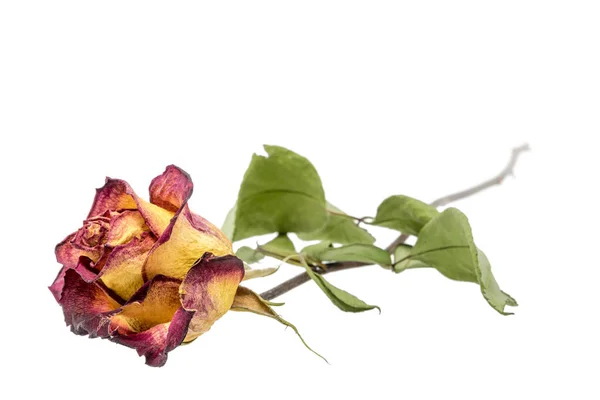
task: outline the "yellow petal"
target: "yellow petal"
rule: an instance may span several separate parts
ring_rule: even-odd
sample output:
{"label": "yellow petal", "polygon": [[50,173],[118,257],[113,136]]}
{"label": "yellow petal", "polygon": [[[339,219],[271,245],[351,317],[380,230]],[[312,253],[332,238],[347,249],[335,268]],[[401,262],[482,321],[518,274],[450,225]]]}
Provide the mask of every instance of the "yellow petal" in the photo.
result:
{"label": "yellow petal", "polygon": [[115,247],[127,243],[136,237],[140,237],[142,233],[149,231],[144,219],[140,212],[136,210],[126,210],[112,218],[106,244],[111,247]]}
{"label": "yellow petal", "polygon": [[150,250],[155,243],[155,239],[147,232],[140,239],[136,238],[123,245],[115,247],[108,257],[99,277],[104,284],[122,299],[126,300],[130,298],[144,283],[142,275],[142,269]]}
{"label": "yellow petal", "polygon": [[138,208],[146,223],[157,237],[161,236],[167,228],[175,214],[174,212],[162,208],[144,200],[136,196],[136,201]]}
{"label": "yellow petal", "polygon": [[180,288],[181,302],[185,310],[195,312],[189,325],[188,332],[184,342],[192,341],[205,332],[209,330],[213,323],[227,312],[233,303],[237,288],[243,277],[244,273],[243,261],[234,256],[215,257],[207,253],[190,270],[183,281]]}
{"label": "yellow petal", "polygon": [[173,318],[174,314],[181,305],[179,297],[179,291],[180,281],[165,277],[159,277],[149,282],[141,289],[136,294],[127,304],[122,307],[120,312],[112,317],[110,324],[112,332],[116,331],[119,335],[143,332],[157,325],[170,322]]}
{"label": "yellow petal", "polygon": [[183,211],[176,218],[172,224],[159,239],[155,247],[151,252],[144,266],[144,273],[145,279],[151,279],[156,275],[160,274],[180,279],[184,278],[194,263],[208,252],[216,256],[233,255],[232,243],[227,239],[209,232],[201,231],[195,228],[188,218],[188,212]]}

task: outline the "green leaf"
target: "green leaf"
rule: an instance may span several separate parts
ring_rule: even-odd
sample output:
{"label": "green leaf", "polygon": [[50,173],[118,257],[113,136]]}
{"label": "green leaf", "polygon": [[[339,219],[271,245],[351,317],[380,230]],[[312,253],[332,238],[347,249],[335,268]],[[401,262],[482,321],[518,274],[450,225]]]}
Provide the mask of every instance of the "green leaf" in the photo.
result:
{"label": "green leaf", "polygon": [[316,244],[310,245],[303,248],[300,253],[310,259],[320,260],[320,254],[324,251],[331,248],[331,243],[327,241],[323,241]]}
{"label": "green leaf", "polygon": [[260,251],[264,254],[268,255],[275,256],[280,259],[297,254],[293,243],[286,234],[279,234],[278,236],[269,242],[263,245],[259,246]]}
{"label": "green leaf", "polygon": [[276,232],[310,232],[318,230],[327,222],[328,216],[323,188],[318,174],[313,165],[305,158],[293,152],[281,147],[265,145],[265,149],[269,157],[254,155],[242,181],[238,196],[233,237],[235,241],[259,235]]}
{"label": "green leaf", "polygon": [[233,235],[235,228],[235,219],[237,207],[237,202],[230,210],[228,213],[224,222],[221,229],[227,237],[231,240],[233,240]]}
{"label": "green leaf", "polygon": [[491,271],[491,266],[487,257],[480,249],[477,249],[477,259],[479,266],[479,281],[482,289],[482,293],[486,299],[496,310],[505,315],[514,314],[504,312],[504,305],[515,307],[518,306],[517,301],[508,294],[501,290]]}
{"label": "green leaf", "polygon": [[378,208],[376,216],[372,224],[385,227],[399,231],[406,234],[417,236],[423,227],[433,218],[439,213],[436,208],[416,199],[400,195],[392,196],[384,200]]}
{"label": "green leaf", "polygon": [[378,264],[384,266],[391,266],[392,262],[389,253],[386,251],[373,245],[363,244],[351,244],[336,248],[329,248],[316,255],[315,256],[324,261],[350,261],[370,263]]}
{"label": "green leaf", "polygon": [[258,251],[247,246],[242,246],[235,252],[236,256],[248,264],[252,264],[258,262],[266,256],[264,254]]}
{"label": "green leaf", "polygon": [[[280,260],[286,263],[298,266],[302,266],[300,261],[300,257],[296,251],[292,242],[286,234],[281,234],[266,244],[258,246],[257,252],[258,251],[265,255]],[[312,258],[308,260],[312,263],[314,261]]]}
{"label": "green leaf", "polygon": [[309,350],[327,362],[325,358],[308,346],[308,345],[304,340],[295,326],[278,315],[270,306],[278,303],[271,303],[261,298],[260,296],[249,289],[239,285],[231,310],[236,311],[240,311],[251,312],[260,315],[266,316],[276,320],[286,326],[290,327],[297,335],[305,346]]}
{"label": "green leaf", "polygon": [[395,248],[394,255],[394,259],[393,272],[399,273],[407,269],[421,268],[430,267],[417,259],[410,258],[412,247],[404,244],[402,244]]}
{"label": "green leaf", "polygon": [[361,312],[370,310],[376,308],[381,312],[380,308],[377,306],[367,304],[353,295],[343,290],[338,288],[327,281],[325,279],[322,275],[316,273],[309,267],[305,265],[306,270],[311,279],[317,283],[317,284],[332,302],[336,306],[343,311],[348,312]]}
{"label": "green leaf", "polygon": [[245,266],[245,274],[243,280],[244,281],[251,279],[265,277],[273,274],[278,271],[279,267],[270,267],[257,269],[253,269],[246,265]]}
{"label": "green leaf", "polygon": [[263,302],[268,305],[271,306],[279,307],[285,305],[285,303],[283,302],[275,302],[269,301],[262,299]]}
{"label": "green leaf", "polygon": [[491,267],[485,254],[475,246],[473,239],[470,225],[466,216],[456,208],[449,208],[430,221],[421,231],[417,242],[411,251],[410,258],[435,268],[449,279],[478,283],[484,297],[493,308],[502,314],[512,314],[504,311],[506,305],[511,306],[517,306],[517,302],[512,297],[500,290],[499,286],[491,272]]}
{"label": "green leaf", "polygon": [[333,243],[346,244],[358,243],[371,244],[375,243],[375,238],[367,231],[356,224],[354,219],[340,215],[345,213],[331,204],[327,202],[327,209],[330,214],[326,224],[322,228],[312,232],[298,234],[299,238],[306,241],[315,240],[319,240],[328,241]]}

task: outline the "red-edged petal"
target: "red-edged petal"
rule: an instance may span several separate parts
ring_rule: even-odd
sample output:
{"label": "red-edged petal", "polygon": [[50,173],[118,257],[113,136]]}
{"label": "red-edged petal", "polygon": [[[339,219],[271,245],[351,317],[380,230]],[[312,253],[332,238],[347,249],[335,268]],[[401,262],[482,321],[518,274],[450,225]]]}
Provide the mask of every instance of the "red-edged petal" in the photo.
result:
{"label": "red-edged petal", "polygon": [[213,323],[227,312],[231,307],[235,297],[237,289],[244,275],[243,261],[234,256],[215,257],[211,254],[207,253],[190,269],[181,285],[181,303],[186,310],[195,312],[189,327],[188,333],[184,341],[188,343],[210,329]]}
{"label": "red-edged petal", "polygon": [[149,190],[150,192],[150,202],[170,211],[175,212],[185,204],[191,195],[193,190],[193,184],[189,175],[181,169],[173,165],[169,165],[163,173],[152,180]]}
{"label": "red-edged petal", "polygon": [[104,214],[107,211],[115,211],[127,209],[137,209],[137,204],[131,194],[133,192],[128,183],[122,180],[107,178],[104,186],[96,190],[96,195],[91,209],[88,215],[88,218]]}
{"label": "red-edged petal", "polygon": [[74,270],[86,283],[90,283],[96,280],[97,274],[92,266],[92,261],[84,256],[82,256],[78,262],[73,268],[64,266],[59,272],[53,283],[49,288],[53,294],[56,300],[60,303],[62,296],[63,289],[65,284],[65,275],[67,270]]}
{"label": "red-edged petal", "polygon": [[91,337],[99,336],[106,337],[108,332],[106,314],[111,312],[118,308],[120,305],[117,301],[107,294],[107,292],[95,283],[86,282],[75,269],[63,269],[50,289],[63,309],[66,323],[74,333],[81,335],[87,334]]}
{"label": "red-edged petal", "polygon": [[136,349],[139,356],[145,356],[147,365],[158,367],[163,366],[166,362],[168,357],[168,353],[181,344],[186,335],[188,326],[193,314],[180,307],[175,313],[171,322],[157,325],[141,333],[125,335],[118,335],[111,338],[111,340],[123,345]]}
{"label": "red-edged petal", "polygon": [[91,283],[95,282],[116,299],[127,300],[139,289],[144,285],[142,269],[146,259],[156,240],[149,232],[145,232],[138,238],[134,238],[127,243],[108,250],[97,264],[87,257],[81,256],[74,267],[66,266],[60,271],[57,278],[50,288],[56,299],[60,301],[60,294],[63,286],[64,274],[66,270],[71,269],[75,270],[85,282]]}
{"label": "red-edged petal", "polygon": [[142,274],[142,268],[148,255],[150,250],[154,244],[155,240],[152,235],[146,232],[139,238],[134,238],[125,244],[115,247],[107,258],[99,277],[104,284],[118,296],[122,299],[129,299],[139,289],[144,285]]}
{"label": "red-edged petal", "polygon": [[126,334],[139,333],[147,330],[157,325],[170,322],[176,311],[181,305],[179,298],[179,287],[182,281],[164,276],[157,276],[152,280],[143,285],[114,316],[112,316],[110,325],[111,331],[120,334]]}
{"label": "red-edged petal", "polygon": [[148,282],[117,312],[111,318],[109,331],[113,341],[136,349],[139,355],[146,355],[146,363],[153,366],[162,366],[166,361],[168,352],[172,350],[182,342],[186,334],[188,325],[191,319],[192,313],[183,309],[179,299],[179,289],[181,281],[163,276],[158,276]]}
{"label": "red-edged petal", "polygon": [[57,276],[51,286],[49,286],[49,289],[55,298],[57,302],[60,302],[60,298],[61,299],[64,286],[64,280],[66,272],[66,271],[71,268],[66,267],[62,267]]}
{"label": "red-edged petal", "polygon": [[192,226],[197,230],[201,232],[211,233],[219,238],[221,242],[228,244],[228,246],[231,246],[231,242],[229,238],[216,226],[201,216],[190,211],[186,204],[183,211],[186,217]]}
{"label": "red-edged petal", "polygon": [[139,210],[147,225],[157,237],[162,234],[169,224],[171,219],[175,214],[171,211],[167,210],[146,201],[138,197],[128,183],[122,180],[107,178],[105,185],[102,188],[98,189],[94,203],[90,212],[90,216],[103,214],[107,211],[134,210]]}
{"label": "red-edged petal", "polygon": [[159,274],[173,277],[182,280],[196,261],[208,252],[218,256],[229,255],[233,254],[231,242],[223,235],[216,235],[211,231],[201,231],[195,228],[187,216],[191,214],[185,205],[176,216],[152,249],[143,270],[145,279],[150,279]]}
{"label": "red-edged petal", "polygon": [[84,256],[96,261],[102,256],[102,248],[87,248],[80,246],[74,246],[73,242],[78,232],[76,232],[68,236],[55,247],[55,254],[57,261],[65,267],[70,268],[74,268],[77,266],[80,257]]}
{"label": "red-edged petal", "polygon": [[69,268],[75,268],[78,262],[80,257],[84,256],[96,263],[105,253],[104,243],[106,240],[106,236],[109,225],[110,218],[103,216],[98,216],[87,219],[79,230],[66,238],[56,246],[55,252],[58,262]]}

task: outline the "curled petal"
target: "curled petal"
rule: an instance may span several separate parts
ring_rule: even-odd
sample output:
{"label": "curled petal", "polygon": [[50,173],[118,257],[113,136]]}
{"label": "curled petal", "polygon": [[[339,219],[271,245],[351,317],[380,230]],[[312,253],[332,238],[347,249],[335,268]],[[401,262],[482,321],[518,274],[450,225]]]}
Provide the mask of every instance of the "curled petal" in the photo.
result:
{"label": "curled petal", "polygon": [[89,213],[88,218],[104,214],[107,211],[112,211],[128,209],[136,209],[137,207],[135,200],[131,195],[131,187],[124,181],[116,179],[107,178],[105,184],[103,187],[96,190],[96,195],[91,209]]}
{"label": "curled petal", "polygon": [[134,238],[127,243],[106,251],[101,259],[96,263],[88,257],[81,256],[75,266],[67,265],[62,269],[51,288],[54,295],[59,300],[64,274],[67,269],[74,269],[84,281],[90,283],[94,282],[98,284],[108,293],[115,298],[125,300],[130,298],[140,288],[145,284],[142,275],[142,269],[148,255],[155,242],[154,238],[149,232],[145,232],[138,238]]}
{"label": "curled petal", "polygon": [[114,299],[102,288],[94,282],[86,282],[75,269],[63,269],[53,284],[50,289],[62,306],[66,323],[74,333],[81,335],[89,334],[90,338],[98,336],[106,337],[108,333],[106,322],[106,314],[112,312],[121,305]]}
{"label": "curled petal", "polygon": [[180,287],[181,303],[185,310],[193,311],[194,315],[190,323],[188,333],[184,341],[188,343],[210,329],[213,323],[227,312],[231,307],[238,287],[244,275],[243,261],[234,256],[215,257],[207,252],[189,271]]}
{"label": "curled petal", "polygon": [[107,258],[105,263],[99,276],[103,283],[117,295],[122,299],[129,299],[140,288],[144,285],[142,274],[142,269],[149,252],[156,240],[150,234],[146,232],[139,238],[134,238],[125,244],[115,247]]}
{"label": "curled petal", "polygon": [[174,216],[174,212],[162,208],[146,201],[138,197],[128,183],[122,180],[107,178],[105,185],[97,191],[95,200],[89,215],[94,216],[100,215],[110,211],[133,210],[139,210],[147,225],[155,235],[160,236],[168,226],[172,217]]}
{"label": "curled petal", "polygon": [[147,365],[158,367],[162,366],[167,362],[168,353],[181,344],[187,332],[187,329],[192,316],[192,313],[180,307],[175,313],[171,322],[157,325],[143,332],[126,335],[117,335],[111,338],[111,340],[120,344],[136,349],[139,356],[145,356]]}
{"label": "curled petal", "polygon": [[181,281],[163,276],[156,276],[154,279],[148,282],[138,290],[122,308],[111,318],[110,327],[111,333],[124,334],[140,333],[149,329],[157,325],[170,322],[178,308],[182,305],[179,300],[179,288]]}
{"label": "curled petal", "polygon": [[48,287],[51,292],[55,298],[57,302],[60,302],[60,298],[61,299],[64,286],[64,282],[66,271],[71,268],[64,267],[58,272],[57,276],[51,286]]}
{"label": "curled petal", "polygon": [[175,212],[184,205],[192,194],[193,184],[189,175],[181,169],[173,165],[169,165],[163,173],[152,180],[149,190],[150,192],[150,202],[165,209]]}
{"label": "curled petal", "polygon": [[184,278],[194,263],[207,252],[220,256],[233,254],[232,246],[228,239],[214,234],[196,229],[188,218],[189,212],[186,205],[180,211],[152,249],[143,270],[145,279],[150,279],[159,274],[180,279]]}
{"label": "curled petal", "polygon": [[102,245],[106,240],[106,236],[110,221],[110,218],[106,216],[98,216],[86,219],[85,221],[83,227],[78,230],[73,241],[73,243],[76,247],[86,249],[92,249]]}
{"label": "curled petal", "polygon": [[129,347],[135,348],[140,356],[145,356],[147,364],[153,366],[163,366],[167,359],[167,353],[177,347],[184,339],[193,313],[182,308],[179,298],[179,288],[181,281],[163,276],[158,276],[148,282],[119,310],[111,318],[109,331],[111,336],[111,340]]}
{"label": "curled petal", "polygon": [[55,247],[55,254],[58,262],[69,268],[75,268],[79,261],[80,257],[87,257],[96,263],[105,253],[104,242],[106,241],[107,231],[109,227],[110,218],[103,216],[88,218],[84,223],[82,228],[68,236]]}
{"label": "curled petal", "polygon": [[83,248],[80,246],[74,246],[73,242],[78,232],[76,232],[68,236],[55,247],[55,254],[57,261],[65,267],[70,268],[75,268],[79,261],[80,257],[84,256],[97,261],[101,256],[102,252],[101,249],[95,249]]}
{"label": "curled petal", "polygon": [[74,270],[84,282],[89,283],[93,282],[97,279],[97,274],[92,266],[92,261],[88,258],[82,256],[75,267],[71,268],[66,266],[61,269],[58,274],[53,283],[49,288],[56,300],[59,304],[62,297],[63,290],[65,283],[65,276],[67,270]]}
{"label": "curled petal", "polygon": [[107,238],[106,245],[113,247],[124,244],[137,237],[139,238],[143,233],[149,231],[149,229],[141,213],[135,210],[126,210],[112,218]]}
{"label": "curled petal", "polygon": [[86,257],[81,257],[77,265],[74,269],[85,282],[90,283],[96,281],[98,277],[98,274],[94,267],[94,264],[92,260]]}

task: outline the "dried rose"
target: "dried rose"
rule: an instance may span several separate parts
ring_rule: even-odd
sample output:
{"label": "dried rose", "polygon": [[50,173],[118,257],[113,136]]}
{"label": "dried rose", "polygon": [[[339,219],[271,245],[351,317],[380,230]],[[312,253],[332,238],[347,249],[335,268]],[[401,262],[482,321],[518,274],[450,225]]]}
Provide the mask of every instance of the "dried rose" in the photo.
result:
{"label": "dried rose", "polygon": [[63,310],[66,322],[76,334],[105,338],[136,349],[138,354],[146,356],[146,363],[153,366],[163,366],[167,359],[167,353],[184,342],[190,342],[205,332],[236,303],[238,309],[268,315],[258,297],[239,285],[244,276],[244,263],[234,256],[230,240],[214,225],[190,211],[187,205],[193,186],[191,179],[184,171],[174,166],[168,166],[163,174],[151,181],[149,202],[139,198],[125,181],[107,178],[105,186],[98,190],[91,210],[82,227],[56,246],[56,258],[63,266],[50,289]]}

